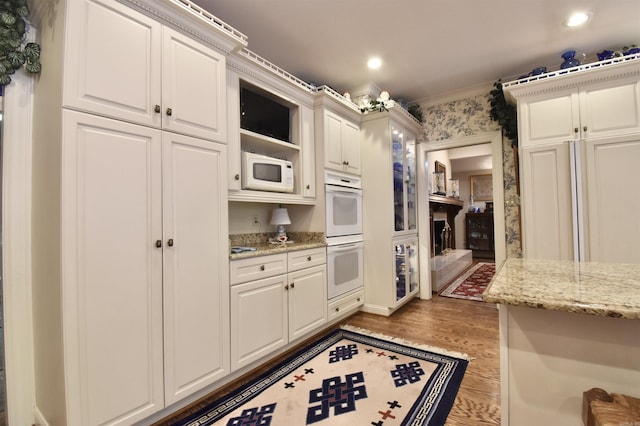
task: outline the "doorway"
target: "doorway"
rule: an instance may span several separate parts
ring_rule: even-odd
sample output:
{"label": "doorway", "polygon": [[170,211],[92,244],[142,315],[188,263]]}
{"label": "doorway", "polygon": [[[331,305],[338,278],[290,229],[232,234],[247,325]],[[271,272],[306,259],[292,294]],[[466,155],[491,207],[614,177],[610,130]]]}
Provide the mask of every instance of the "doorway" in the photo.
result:
{"label": "doorway", "polygon": [[[506,258],[504,199],[503,176],[503,153],[501,132],[497,131],[472,136],[420,144],[418,153],[421,166],[418,171],[418,176],[423,189],[419,191],[418,200],[422,212],[429,211],[429,196],[431,192],[431,175],[435,171],[437,152],[445,150],[453,150],[459,148],[486,145],[489,149],[492,164],[490,173],[493,184],[492,204],[493,212],[493,224],[494,258],[497,265],[501,264]],[[432,295],[433,284],[431,278],[431,269],[430,262],[432,251],[431,223],[428,214],[419,214],[419,235],[420,253],[427,253],[420,258],[420,275],[421,286],[420,297],[424,299],[430,299]],[[456,239],[460,241],[460,232],[456,234]],[[447,180],[452,176],[448,173]]]}

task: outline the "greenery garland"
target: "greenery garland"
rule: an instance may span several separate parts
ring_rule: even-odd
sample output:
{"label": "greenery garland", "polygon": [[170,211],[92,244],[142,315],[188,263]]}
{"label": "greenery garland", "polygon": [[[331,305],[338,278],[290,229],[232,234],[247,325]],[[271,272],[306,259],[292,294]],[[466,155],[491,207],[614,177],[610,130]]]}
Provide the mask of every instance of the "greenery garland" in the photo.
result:
{"label": "greenery garland", "polygon": [[27,4],[27,0],[0,0],[0,86],[7,86],[11,81],[11,76],[18,69],[24,65],[25,70],[31,73],[39,73],[42,67],[40,61],[40,48],[39,44],[31,42],[24,44],[27,27],[26,17],[29,15],[29,9]]}
{"label": "greenery garland", "polygon": [[490,112],[490,116],[492,120],[497,122],[502,128],[506,137],[508,137],[512,142],[512,146],[516,147],[518,143],[517,112],[515,105],[508,104],[503,93],[501,80],[496,81],[494,84],[494,89],[490,91],[490,103],[491,107]]}

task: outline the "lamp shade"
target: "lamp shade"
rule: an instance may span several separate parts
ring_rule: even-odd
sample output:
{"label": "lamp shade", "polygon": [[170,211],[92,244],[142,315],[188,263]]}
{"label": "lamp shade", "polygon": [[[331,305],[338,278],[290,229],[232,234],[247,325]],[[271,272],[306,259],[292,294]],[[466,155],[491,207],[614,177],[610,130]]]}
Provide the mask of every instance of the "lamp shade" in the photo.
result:
{"label": "lamp shade", "polygon": [[273,225],[287,225],[291,224],[291,221],[289,217],[288,212],[286,208],[277,208],[273,210],[270,224]]}

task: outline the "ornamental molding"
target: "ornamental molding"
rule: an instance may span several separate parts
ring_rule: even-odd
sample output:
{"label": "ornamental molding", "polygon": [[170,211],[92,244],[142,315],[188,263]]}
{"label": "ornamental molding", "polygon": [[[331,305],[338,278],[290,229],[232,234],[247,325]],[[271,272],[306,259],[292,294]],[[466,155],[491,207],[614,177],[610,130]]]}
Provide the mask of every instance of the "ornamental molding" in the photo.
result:
{"label": "ornamental molding", "polygon": [[597,62],[571,68],[554,71],[509,82],[503,83],[502,87],[508,100],[512,101],[529,96],[554,92],[565,89],[572,89],[591,84],[632,77],[640,75],[640,55],[630,55]]}
{"label": "ornamental molding", "polygon": [[248,37],[242,33],[188,0],[116,0],[157,20],[161,23],[172,27],[206,44],[227,55],[232,52],[247,46]]}

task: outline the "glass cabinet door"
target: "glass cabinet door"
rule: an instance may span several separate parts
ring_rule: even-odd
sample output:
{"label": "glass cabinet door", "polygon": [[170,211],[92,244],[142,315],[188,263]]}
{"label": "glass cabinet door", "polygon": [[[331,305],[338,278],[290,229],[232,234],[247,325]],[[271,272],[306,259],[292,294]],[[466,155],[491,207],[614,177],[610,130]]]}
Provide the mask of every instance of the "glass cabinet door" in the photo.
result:
{"label": "glass cabinet door", "polygon": [[395,265],[395,282],[396,280],[395,296],[396,302],[401,300],[407,296],[407,274],[408,270],[406,260],[406,249],[404,243],[394,243]]}
{"label": "glass cabinet door", "polygon": [[407,194],[407,230],[413,230],[417,229],[417,207],[416,176],[417,172],[416,167],[416,146],[415,137],[408,134],[405,137],[405,142],[406,146],[405,150],[406,156],[406,180],[407,184],[406,188]]}
{"label": "glass cabinet door", "polygon": [[411,294],[415,293],[418,289],[419,276],[418,275],[418,261],[417,240],[414,240],[406,245],[406,252],[408,269],[408,273],[407,277],[408,281],[409,293]]}
{"label": "glass cabinet door", "polygon": [[415,294],[418,290],[419,282],[418,248],[417,239],[398,241],[394,243],[395,269],[395,279],[396,283],[395,292],[395,299],[397,303],[408,296]]}
{"label": "glass cabinet door", "polygon": [[404,136],[401,130],[392,125],[392,138],[393,180],[394,206],[394,227],[395,231],[401,231],[405,230],[405,213],[404,209],[405,201],[404,176]]}

